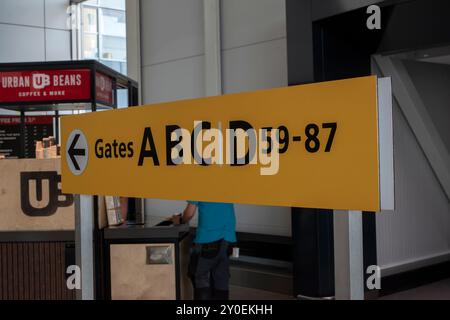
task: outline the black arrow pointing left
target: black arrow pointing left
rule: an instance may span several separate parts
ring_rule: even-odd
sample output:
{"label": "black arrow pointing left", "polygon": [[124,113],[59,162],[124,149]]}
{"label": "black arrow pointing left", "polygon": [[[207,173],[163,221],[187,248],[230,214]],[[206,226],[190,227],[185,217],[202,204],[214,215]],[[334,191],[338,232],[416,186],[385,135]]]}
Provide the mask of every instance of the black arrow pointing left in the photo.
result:
{"label": "black arrow pointing left", "polygon": [[76,145],[80,137],[80,134],[76,134],[69,148],[68,153],[71,160],[75,169],[79,171],[80,169],[79,165],[75,157],[76,156],[85,156],[86,154],[86,150],[84,149],[76,149]]}

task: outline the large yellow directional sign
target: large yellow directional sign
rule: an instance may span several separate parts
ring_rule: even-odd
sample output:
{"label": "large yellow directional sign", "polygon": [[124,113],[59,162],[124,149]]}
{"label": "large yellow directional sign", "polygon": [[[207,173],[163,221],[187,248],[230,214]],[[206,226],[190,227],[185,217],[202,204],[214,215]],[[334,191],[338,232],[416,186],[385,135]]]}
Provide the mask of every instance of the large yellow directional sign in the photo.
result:
{"label": "large yellow directional sign", "polygon": [[145,106],[72,116],[62,117],[62,187],[64,193],[125,196],[163,199],[192,200],[353,210],[379,211],[381,207],[380,186],[379,119],[377,77],[365,77],[354,79],[329,82]]}

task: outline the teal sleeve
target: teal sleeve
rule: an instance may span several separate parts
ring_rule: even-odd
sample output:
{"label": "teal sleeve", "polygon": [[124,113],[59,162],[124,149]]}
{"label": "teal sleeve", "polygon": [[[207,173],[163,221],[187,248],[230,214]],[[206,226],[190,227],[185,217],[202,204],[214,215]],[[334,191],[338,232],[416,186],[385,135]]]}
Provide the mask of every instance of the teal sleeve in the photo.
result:
{"label": "teal sleeve", "polygon": [[200,202],[196,201],[186,201],[190,204],[192,204],[198,206],[198,203]]}

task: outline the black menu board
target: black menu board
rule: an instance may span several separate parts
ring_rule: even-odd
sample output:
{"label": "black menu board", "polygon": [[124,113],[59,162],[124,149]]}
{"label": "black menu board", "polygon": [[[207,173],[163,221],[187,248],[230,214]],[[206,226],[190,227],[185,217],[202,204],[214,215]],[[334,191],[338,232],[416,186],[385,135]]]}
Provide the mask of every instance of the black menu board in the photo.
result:
{"label": "black menu board", "polygon": [[[7,158],[20,158],[20,116],[0,116],[0,155],[3,155]],[[25,127],[25,158],[35,158],[35,142],[41,140],[44,138],[53,135],[53,116],[26,116],[25,119],[26,126]]]}

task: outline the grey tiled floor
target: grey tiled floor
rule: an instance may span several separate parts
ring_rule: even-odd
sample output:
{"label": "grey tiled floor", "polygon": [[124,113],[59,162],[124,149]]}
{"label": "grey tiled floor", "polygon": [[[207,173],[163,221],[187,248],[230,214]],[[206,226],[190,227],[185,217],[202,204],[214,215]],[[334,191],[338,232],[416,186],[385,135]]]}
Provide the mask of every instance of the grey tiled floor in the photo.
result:
{"label": "grey tiled floor", "polygon": [[[419,287],[379,298],[381,300],[450,300],[450,279],[444,280]],[[233,300],[293,300],[292,296],[249,288],[234,286],[230,286],[230,298]]]}
{"label": "grey tiled floor", "polygon": [[271,292],[255,289],[243,287],[234,286],[230,286],[230,299],[233,300],[293,300],[293,297],[277,293]]}
{"label": "grey tiled floor", "polygon": [[387,296],[380,298],[382,300],[450,300],[450,279],[444,280],[416,288],[400,292]]}

